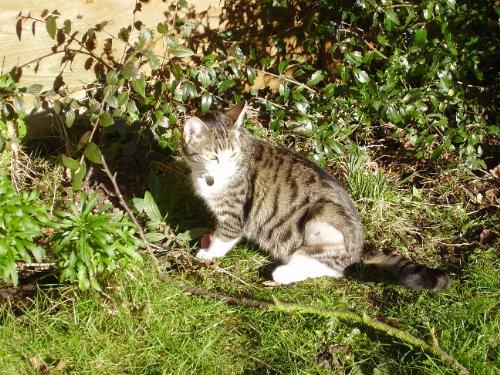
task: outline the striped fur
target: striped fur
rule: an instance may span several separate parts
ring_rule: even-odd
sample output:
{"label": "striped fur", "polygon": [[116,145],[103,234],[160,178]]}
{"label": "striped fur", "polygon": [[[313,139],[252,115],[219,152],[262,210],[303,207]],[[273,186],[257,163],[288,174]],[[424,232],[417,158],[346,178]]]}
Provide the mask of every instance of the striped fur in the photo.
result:
{"label": "striped fur", "polygon": [[[348,267],[360,261],[363,248],[362,226],[355,206],[345,190],[336,179],[307,159],[292,151],[274,146],[255,138],[243,128],[244,104],[243,103],[226,112],[210,114],[201,118],[192,117],[184,125],[183,152],[192,172],[191,176],[196,193],[203,198],[217,219],[218,225],[209,248],[199,250],[198,257],[208,259],[224,256],[242,238],[252,241],[284,264],[273,272],[273,279],[280,283],[290,283],[319,276],[341,277]],[[409,287],[419,289],[421,284],[409,283]],[[425,288],[431,289],[436,286],[425,284]]]}

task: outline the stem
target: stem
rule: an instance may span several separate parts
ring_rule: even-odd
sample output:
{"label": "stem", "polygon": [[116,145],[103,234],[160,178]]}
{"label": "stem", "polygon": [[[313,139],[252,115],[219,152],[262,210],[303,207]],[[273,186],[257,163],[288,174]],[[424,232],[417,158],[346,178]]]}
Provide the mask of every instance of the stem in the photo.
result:
{"label": "stem", "polygon": [[139,236],[144,243],[146,249],[155,267],[155,269],[160,280],[165,280],[165,275],[160,269],[159,262],[149,242],[145,237],[144,231],[138,222],[133,212],[128,205],[125,200],[117,184],[116,179],[116,173],[114,176],[111,172],[103,156],[101,156],[103,168],[102,169],[108,177],[113,186],[115,193],[118,198],[121,205],[123,207],[138,230]]}

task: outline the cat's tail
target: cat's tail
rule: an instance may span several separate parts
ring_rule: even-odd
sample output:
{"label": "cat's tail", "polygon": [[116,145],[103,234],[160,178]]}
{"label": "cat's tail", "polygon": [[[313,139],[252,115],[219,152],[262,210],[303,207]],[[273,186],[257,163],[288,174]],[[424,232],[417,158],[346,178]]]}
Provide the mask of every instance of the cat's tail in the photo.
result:
{"label": "cat's tail", "polygon": [[374,256],[364,261],[364,263],[389,272],[391,274],[407,287],[416,290],[427,289],[435,291],[447,288],[450,284],[450,278],[445,270],[436,269],[432,269],[422,265],[417,264],[408,259],[401,256],[379,253]]}

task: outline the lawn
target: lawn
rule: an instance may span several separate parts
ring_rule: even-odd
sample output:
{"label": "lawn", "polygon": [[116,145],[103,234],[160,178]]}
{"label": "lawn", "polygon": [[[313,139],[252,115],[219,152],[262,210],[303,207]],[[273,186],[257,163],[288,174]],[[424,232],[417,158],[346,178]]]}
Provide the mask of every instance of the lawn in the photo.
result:
{"label": "lawn", "polygon": [[[364,325],[300,312],[277,312],[231,305],[186,294],[174,282],[157,280],[153,267],[146,260],[143,265],[124,268],[107,281],[102,293],[80,292],[76,288],[41,283],[35,293],[24,299],[9,299],[0,304],[0,366],[2,374],[58,373],[205,374],[344,374],[452,374],[456,371],[434,356]],[[353,158],[337,165],[342,179],[357,202],[365,226],[368,253],[377,249],[397,251],[430,266],[440,265],[449,269],[454,282],[450,288],[441,292],[413,291],[406,289],[381,276],[359,271],[350,279],[337,280],[327,279],[311,280],[291,286],[265,286],[273,261],[247,243],[240,245],[225,258],[217,262],[199,262],[187,255],[195,252],[196,242],[185,243],[184,247],[158,258],[170,280],[181,281],[217,293],[268,301],[290,302],[363,313],[429,342],[433,341],[432,330],[440,346],[473,374],[496,374],[500,368],[500,355],[497,343],[500,338],[498,240],[479,245],[480,234],[498,224],[498,216],[478,201],[479,190],[490,187],[487,182],[470,173],[443,170],[438,174],[417,180],[403,179],[394,171],[379,165],[357,170]],[[169,164],[159,177],[160,186],[166,187],[158,198],[160,208],[170,226],[178,231],[208,224],[210,219],[183,186],[182,172]]]}

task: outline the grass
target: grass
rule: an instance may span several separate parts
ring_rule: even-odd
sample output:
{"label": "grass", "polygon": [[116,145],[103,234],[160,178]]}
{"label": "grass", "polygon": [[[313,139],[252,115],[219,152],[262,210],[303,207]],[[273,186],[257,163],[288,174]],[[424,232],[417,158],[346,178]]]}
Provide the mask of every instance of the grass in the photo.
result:
{"label": "grass", "polygon": [[[14,303],[0,305],[0,374],[72,373],[85,374],[428,374],[454,374],[452,370],[435,358],[363,326],[307,314],[271,312],[234,306],[187,295],[171,284],[158,281],[150,267],[120,269],[101,294],[77,292],[73,287],[43,287],[21,311]],[[397,251],[429,265],[448,264],[453,272],[454,284],[448,289],[438,293],[409,291],[398,285],[377,281],[319,279],[285,287],[266,287],[262,284],[272,263],[266,256],[244,243],[216,264],[194,263],[184,267],[170,268],[169,274],[173,278],[217,292],[265,300],[275,297],[281,301],[344,309],[367,314],[430,342],[433,327],[440,345],[474,374],[497,374],[500,370],[500,341],[498,240],[484,246],[478,246],[477,239],[482,229],[498,226],[498,216],[486,210],[475,199],[482,180],[470,174],[441,171],[438,175],[415,182],[407,180],[369,161],[365,154],[363,163],[346,160],[343,166],[349,166],[345,184],[357,202],[365,227],[369,249]],[[192,199],[181,178],[182,170],[172,167],[164,170],[158,181],[150,180],[150,186],[169,224],[178,231],[207,225],[209,217],[203,213],[200,202]],[[158,186],[168,187],[162,193]]]}

